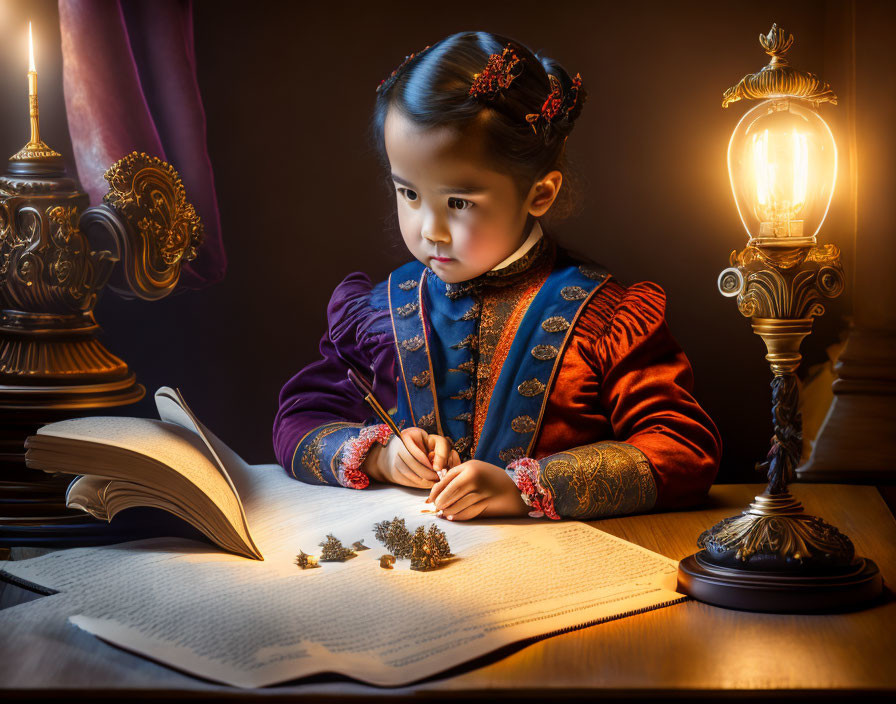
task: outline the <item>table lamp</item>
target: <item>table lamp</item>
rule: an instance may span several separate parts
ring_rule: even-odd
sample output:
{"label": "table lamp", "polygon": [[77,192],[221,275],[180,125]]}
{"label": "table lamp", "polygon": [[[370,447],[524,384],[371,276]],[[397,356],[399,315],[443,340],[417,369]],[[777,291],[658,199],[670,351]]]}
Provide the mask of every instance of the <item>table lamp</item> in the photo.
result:
{"label": "table lamp", "polygon": [[742,514],[723,520],[698,537],[699,552],[680,561],[679,588],[700,601],[731,608],[773,612],[821,612],[853,608],[878,596],[883,589],[879,570],[872,560],[856,557],[851,539],[818,517],[807,515],[788,489],[803,450],[797,369],[801,361],[800,344],[812,329],[812,318],[824,314],[824,299],[840,296],[845,284],[837,246],[815,243],[833,195],[837,170],[837,148],[832,132],[817,110],[822,102],[836,105],[837,99],[830,86],[813,74],[795,70],[786,57],[794,37],[775,25],[758,39],[771,60],[761,71],[748,75],[723,94],[723,108],[739,100],[762,100],[739,120],[728,145],[728,167],[734,199],[749,240],[744,250],[731,252],[729,266],[719,276],[718,287],[723,296],[736,297],[740,313],[751,320],[753,331],[763,339],[772,373],[772,412],[774,433],[767,458],[756,466],[767,474],[768,486]]}
{"label": "table lamp", "polygon": [[63,544],[77,533],[79,545],[104,525],[65,507],[65,490],[71,478],[51,476],[25,468],[23,441],[45,423],[139,401],[146,392],[126,363],[106,349],[97,336],[101,332],[93,312],[101,291],[107,286],[123,297],[156,300],[169,294],[176,287],[183,263],[194,258],[203,238],[203,227],[173,166],[153,156],[133,151],[111,166],[104,175],[110,187],[101,204],[91,207],[77,179],[67,175],[63,157],[41,140],[34,48],[29,24],[28,99],[31,137],[27,144],[9,159],[7,173],[0,175],[0,544]]}

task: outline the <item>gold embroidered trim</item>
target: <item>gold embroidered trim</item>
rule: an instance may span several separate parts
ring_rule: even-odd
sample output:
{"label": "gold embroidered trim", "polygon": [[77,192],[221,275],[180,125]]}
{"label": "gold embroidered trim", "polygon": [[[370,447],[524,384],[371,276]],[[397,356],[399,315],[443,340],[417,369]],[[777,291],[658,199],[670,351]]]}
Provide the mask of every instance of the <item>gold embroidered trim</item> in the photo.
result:
{"label": "gold embroidered trim", "polygon": [[[566,331],[560,345],[558,358],[554,363],[547,384],[547,389],[552,389],[560,367],[562,356],[573,332],[571,325],[577,321],[583,310],[585,310],[596,293],[605,286],[610,277],[606,275],[594,288],[580,305],[573,317],[573,323],[568,322],[564,318],[557,316],[566,325]],[[536,422],[537,428],[541,426],[542,421],[549,398],[550,392],[543,394],[541,407]],[[532,456],[538,437],[538,430],[532,435],[524,456]]]}
{"label": "gold embroidered trim", "polygon": [[414,336],[414,337],[401,341],[401,346],[407,351],[416,351],[423,347],[424,343],[423,337],[419,335]]}
{"label": "gold embroidered trim", "polygon": [[421,388],[428,385],[430,380],[430,374],[429,370],[424,370],[424,371],[412,377],[412,381],[414,385]]}
{"label": "gold embroidered trim", "polygon": [[585,264],[577,266],[580,273],[588,278],[593,280],[597,280],[601,278],[604,274],[604,272],[594,267]]}
{"label": "gold embroidered trim", "polygon": [[554,258],[548,256],[519,276],[517,284],[508,284],[483,296],[481,317],[479,325],[479,353],[476,372],[477,388],[474,411],[473,438],[475,452],[488,417],[492,401],[498,402],[494,397],[494,391],[506,362],[521,322],[550,274]]}
{"label": "gold embroidered trim", "polygon": [[473,290],[474,286],[468,282],[460,282],[458,283],[447,283],[446,286],[445,294],[449,299],[454,300],[458,299],[467,295]]}
{"label": "gold embroidered trim", "polygon": [[395,310],[399,315],[403,317],[407,317],[415,313],[418,309],[418,302],[410,302],[410,303],[400,306]]}
{"label": "gold embroidered trim", "polygon": [[579,286],[568,286],[561,289],[560,294],[562,298],[568,301],[582,300],[588,295],[588,291]]}
{"label": "gold embroidered trim", "polygon": [[657,497],[656,486],[647,457],[633,445],[616,441],[603,441],[557,453],[541,460],[542,472],[539,479],[553,494],[555,509],[563,516],[588,519],[650,510],[655,504]]}
{"label": "gold embroidered trim", "polygon": [[456,395],[449,396],[452,399],[458,399],[469,400],[473,398],[475,394],[475,390],[472,386],[462,390]]}
{"label": "gold embroidered trim", "polygon": [[[402,356],[399,349],[397,351],[397,359],[399,364],[401,375],[402,385],[404,389],[408,404],[408,408],[411,418],[411,422],[415,424],[414,411],[410,396],[410,391],[406,382],[406,375]],[[393,339],[398,340],[397,335],[391,296],[392,292],[391,282],[392,276],[390,272],[387,288],[387,298],[390,311],[390,320],[392,327],[393,335]],[[395,380],[398,384],[399,379]]]}
{"label": "gold embroidered trim", "polygon": [[321,464],[321,455],[323,448],[323,440],[327,437],[343,428],[354,426],[357,424],[345,422],[335,422],[331,424],[326,424],[319,426],[315,435],[303,450],[301,461],[302,466],[323,483],[327,483],[322,473]]}
{"label": "gold embroidered trim", "polygon": [[536,378],[531,378],[519,384],[517,389],[520,394],[527,397],[533,397],[543,393],[546,387],[545,384]]}
{"label": "gold embroidered trim", "polygon": [[461,320],[467,321],[475,319],[481,314],[481,305],[479,302],[475,302],[468,311],[465,312],[461,318]]}
{"label": "gold embroidered trim", "polygon": [[536,427],[536,422],[530,415],[520,415],[511,420],[511,426],[514,431],[518,433],[529,433],[534,431]]}
{"label": "gold embroidered trim", "polygon": [[455,420],[463,421],[468,423],[472,422],[472,412],[464,412],[452,418]]}
{"label": "gold embroidered trim", "polygon": [[434,428],[435,424],[435,417],[434,412],[431,412],[422,416],[418,420],[418,427],[425,429],[430,429]]}
{"label": "gold embroidered trim", "polygon": [[467,347],[473,350],[477,349],[478,343],[478,339],[476,335],[471,333],[464,338],[456,344],[451,346],[454,349],[459,349]]}
{"label": "gold embroidered trim", "polygon": [[461,363],[455,368],[448,369],[450,371],[463,372],[474,376],[476,368],[476,364],[475,360],[471,359]]}
{"label": "gold embroidered trim", "polygon": [[413,289],[417,286],[418,281],[416,280],[410,279],[398,284],[398,288],[404,291],[409,291]]}
{"label": "gold embroidered trim", "polygon": [[542,322],[541,326],[545,331],[554,333],[563,331],[569,328],[570,324],[563,316],[551,316]]}
{"label": "gold embroidered trim", "polygon": [[472,442],[472,437],[469,435],[465,435],[457,440],[454,445],[453,449],[457,451],[459,455],[463,455],[469,448]]}
{"label": "gold embroidered trim", "polygon": [[[432,374],[433,366],[428,340],[427,323],[424,307],[420,307],[419,316],[426,345],[425,350],[427,358],[427,367],[431,374],[430,383],[430,391],[433,402],[435,418],[434,426],[437,433],[444,436],[444,431],[442,425],[437,392]],[[424,300],[423,295],[423,290],[429,273],[435,273],[427,268],[421,277],[417,294],[417,300],[422,302]]]}
{"label": "gold embroidered trim", "polygon": [[539,360],[545,361],[555,358],[559,352],[558,348],[552,345],[542,344],[544,345],[538,345],[532,348],[531,352],[532,356]]}
{"label": "gold embroidered trim", "polygon": [[518,447],[513,447],[504,449],[499,452],[499,457],[504,464],[511,462],[524,456],[525,448],[517,446]]}

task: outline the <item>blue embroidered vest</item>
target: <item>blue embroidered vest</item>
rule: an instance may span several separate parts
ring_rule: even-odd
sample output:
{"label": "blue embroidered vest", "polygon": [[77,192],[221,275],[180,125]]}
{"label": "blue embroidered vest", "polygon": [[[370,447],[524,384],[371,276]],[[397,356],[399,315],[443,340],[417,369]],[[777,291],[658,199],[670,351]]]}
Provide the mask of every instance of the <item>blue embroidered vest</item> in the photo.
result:
{"label": "blue embroidered vest", "polygon": [[[478,337],[478,317],[471,285],[444,283],[431,269],[415,259],[392,272],[387,282],[388,300],[397,353],[398,398],[395,419],[403,427],[416,426],[451,438],[463,462],[470,457],[475,399],[475,353]],[[573,328],[583,308],[609,277],[607,270],[593,264],[574,261],[561,256],[524,313],[498,377],[473,457],[500,466],[533,452],[545,412],[546,403]]]}

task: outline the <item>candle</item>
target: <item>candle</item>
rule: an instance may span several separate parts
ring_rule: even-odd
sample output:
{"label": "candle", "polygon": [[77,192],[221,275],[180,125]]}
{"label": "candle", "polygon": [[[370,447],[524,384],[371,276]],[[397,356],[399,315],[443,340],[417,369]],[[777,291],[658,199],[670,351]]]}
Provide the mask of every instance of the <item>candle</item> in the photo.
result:
{"label": "candle", "polygon": [[29,99],[29,107],[31,130],[31,138],[29,143],[35,145],[40,144],[39,123],[39,112],[37,90],[37,74],[35,66],[32,30],[32,25],[29,20],[29,66],[28,77]]}
{"label": "candle", "polygon": [[50,168],[54,169],[63,168],[61,155],[43,143],[40,137],[39,120],[39,110],[37,90],[37,73],[35,64],[32,25],[30,21],[28,30],[29,48],[28,92],[29,100],[29,111],[31,130],[31,137],[28,143],[16,154],[10,157],[10,162],[14,164],[21,162],[33,162],[39,160],[43,163],[41,168]]}

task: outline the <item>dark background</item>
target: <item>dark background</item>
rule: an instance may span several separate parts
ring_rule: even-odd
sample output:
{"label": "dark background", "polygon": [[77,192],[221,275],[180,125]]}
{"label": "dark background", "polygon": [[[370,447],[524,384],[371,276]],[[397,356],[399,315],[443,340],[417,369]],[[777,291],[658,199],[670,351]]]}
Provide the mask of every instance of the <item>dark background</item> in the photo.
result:
{"label": "dark background", "polygon": [[[775,22],[795,35],[792,63],[826,78],[842,96],[848,76],[848,1],[640,2],[380,2],[318,3],[195,1],[194,8],[198,77],[208,119],[208,137],[229,264],[225,280],[202,291],[187,291],[158,302],[123,301],[106,292],[96,310],[105,345],[131,365],[149,393],[139,404],[118,410],[123,414],[156,416],[151,394],[160,384],[179,387],[198,416],[250,463],[274,462],[270,431],[281,385],[315,358],[331,290],[350,272],[364,269],[376,282],[410,257],[400,240],[393,205],[365,134],[377,84],[408,54],[459,30],[487,30],[511,36],[558,59],[571,73],[580,72],[590,96],[568,145],[585,192],[582,212],[552,229],[561,242],[603,263],[624,285],[648,279],[662,285],[668,296],[667,322],[694,366],[697,398],[719,425],[725,447],[719,481],[754,480],[752,465],[765,454],[771,434],[769,372],[763,344],[731,300],[719,295],[715,282],[731,251],[747,244],[728,184],[726,153],[729,136],[748,107],[743,102],[721,109],[721,92],[767,62],[756,38]],[[5,158],[27,142],[27,20],[34,21],[43,139],[74,163],[64,115],[58,13],[54,0],[0,0],[0,147]],[[848,192],[847,110],[843,105],[821,107],[839,142],[841,162],[836,195],[819,239],[840,245],[847,276],[847,292],[831,304],[803,346],[805,369],[826,359],[826,350],[846,327],[851,301],[852,236]]]}

